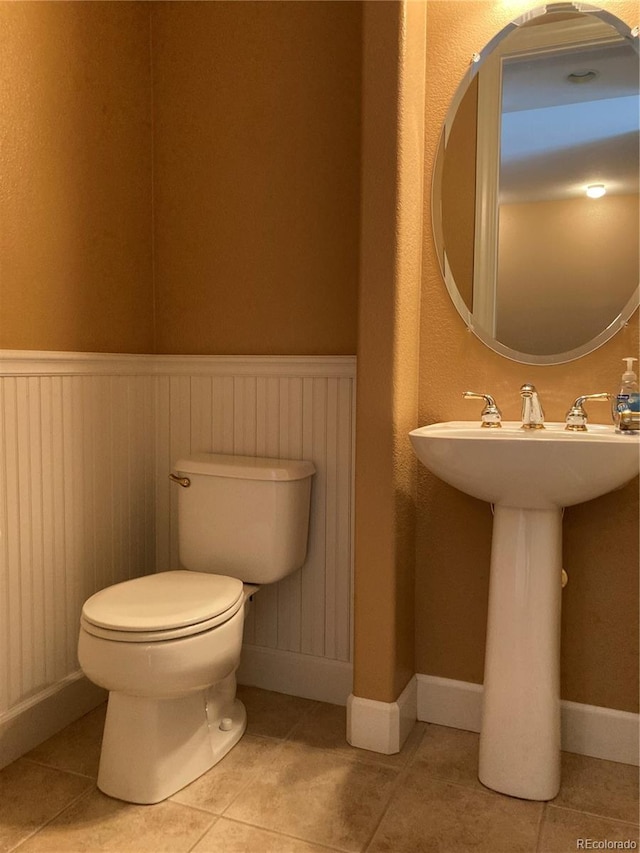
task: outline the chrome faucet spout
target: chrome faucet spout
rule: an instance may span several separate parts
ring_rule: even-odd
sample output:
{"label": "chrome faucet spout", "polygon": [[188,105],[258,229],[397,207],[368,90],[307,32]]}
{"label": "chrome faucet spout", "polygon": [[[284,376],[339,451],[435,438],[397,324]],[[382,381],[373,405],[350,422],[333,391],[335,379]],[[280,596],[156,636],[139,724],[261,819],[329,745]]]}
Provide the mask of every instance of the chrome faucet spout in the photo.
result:
{"label": "chrome faucet spout", "polygon": [[520,389],[520,394],[522,398],[522,429],[544,429],[544,412],[535,386],[525,382]]}

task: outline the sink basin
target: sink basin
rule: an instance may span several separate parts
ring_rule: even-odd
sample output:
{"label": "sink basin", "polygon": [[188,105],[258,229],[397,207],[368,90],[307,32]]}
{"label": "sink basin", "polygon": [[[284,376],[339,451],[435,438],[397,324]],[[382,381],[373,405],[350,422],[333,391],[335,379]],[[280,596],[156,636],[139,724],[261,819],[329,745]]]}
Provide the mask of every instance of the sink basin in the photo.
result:
{"label": "sink basin", "polygon": [[566,432],[564,423],[547,423],[544,430],[522,430],[519,422],[504,422],[500,429],[481,428],[478,423],[461,421],[434,424],[411,431],[410,437],[415,453],[424,465],[445,482],[474,497],[496,504],[526,508],[543,508],[565,507],[593,499],[624,485],[638,473],[639,451],[640,445],[636,436],[616,434],[613,426],[590,425],[587,432]]}
{"label": "sink basin", "polygon": [[[640,454],[638,436],[616,434],[613,427],[593,425],[585,433],[565,431],[564,424],[546,424],[544,430],[520,430],[520,422],[506,423],[499,429],[484,429],[476,422],[446,422],[420,428],[409,433],[415,453],[425,466],[444,481],[466,493],[494,504],[482,719],[478,776],[483,785],[506,794],[530,800],[549,800],[557,795],[560,785],[560,639],[562,552],[562,508],[598,497],[627,483],[638,473]],[[460,525],[460,543],[463,547],[465,531]],[[465,544],[473,560],[473,542]]]}

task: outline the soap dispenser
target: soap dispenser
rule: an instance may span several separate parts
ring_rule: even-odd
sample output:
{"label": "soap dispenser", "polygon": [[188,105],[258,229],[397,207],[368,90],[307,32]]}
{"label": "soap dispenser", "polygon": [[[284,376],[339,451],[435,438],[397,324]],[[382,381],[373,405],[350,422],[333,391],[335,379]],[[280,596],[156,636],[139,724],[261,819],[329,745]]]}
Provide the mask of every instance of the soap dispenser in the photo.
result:
{"label": "soap dispenser", "polygon": [[637,376],[633,369],[633,363],[638,359],[631,357],[622,359],[626,364],[626,370],[622,375],[620,388],[617,395],[613,414],[617,432],[637,431],[639,426],[640,412],[640,390]]}

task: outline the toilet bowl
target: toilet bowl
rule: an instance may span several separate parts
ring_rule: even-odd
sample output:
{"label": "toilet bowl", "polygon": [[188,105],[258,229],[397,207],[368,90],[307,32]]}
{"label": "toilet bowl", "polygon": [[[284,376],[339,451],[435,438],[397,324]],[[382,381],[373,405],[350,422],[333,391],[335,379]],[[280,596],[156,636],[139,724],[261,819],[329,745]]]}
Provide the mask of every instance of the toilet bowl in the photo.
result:
{"label": "toilet bowl", "polygon": [[151,803],[165,799],[215,764],[242,736],[247,722],[244,708],[235,695],[235,673],[240,661],[246,598],[258,589],[254,586],[245,586],[236,578],[178,571],[147,576],[110,587],[88,600],[83,610],[78,650],[81,667],[92,681],[110,691],[97,786],[106,794],[132,802]]}
{"label": "toilet bowl", "polygon": [[156,803],[172,795],[218,762],[240,739],[246,727],[246,710],[237,698],[235,674],[240,662],[244,621],[248,599],[257,591],[260,577],[277,580],[299,567],[305,558],[308,527],[311,463],[200,454],[177,463],[184,489],[195,488],[188,501],[179,500],[179,528],[185,512],[189,517],[186,539],[181,536],[180,551],[207,571],[175,570],[137,578],[100,590],[85,602],[82,612],[78,648],[79,663],[89,679],[110,692],[98,776],[98,787],[108,795],[133,803]]}

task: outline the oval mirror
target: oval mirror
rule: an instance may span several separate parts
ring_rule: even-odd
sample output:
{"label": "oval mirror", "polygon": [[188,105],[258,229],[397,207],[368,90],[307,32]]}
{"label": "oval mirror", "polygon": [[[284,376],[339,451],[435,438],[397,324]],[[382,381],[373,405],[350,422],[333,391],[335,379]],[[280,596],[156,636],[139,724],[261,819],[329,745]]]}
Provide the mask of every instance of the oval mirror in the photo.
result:
{"label": "oval mirror", "polygon": [[443,277],[453,302],[470,329],[492,349],[518,362],[553,365],[577,358],[602,345],[626,323],[638,306],[639,256],[639,76],[638,33],[611,14],[580,2],[553,3],[520,17],[499,33],[473,61],[448,110],[434,169],[432,200],[435,243]]}

